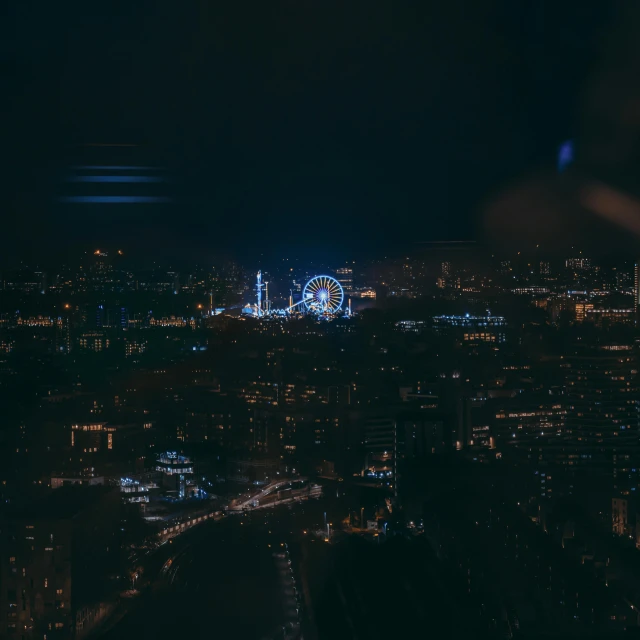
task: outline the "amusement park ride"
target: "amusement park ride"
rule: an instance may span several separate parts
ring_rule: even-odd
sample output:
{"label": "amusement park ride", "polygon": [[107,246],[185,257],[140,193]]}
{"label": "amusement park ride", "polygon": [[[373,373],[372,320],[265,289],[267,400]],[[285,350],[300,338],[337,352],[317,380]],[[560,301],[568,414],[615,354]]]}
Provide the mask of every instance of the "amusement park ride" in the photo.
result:
{"label": "amusement park ride", "polygon": [[[298,313],[308,313],[321,317],[330,318],[342,312],[342,306],[344,302],[344,292],[340,283],[334,277],[325,275],[315,276],[308,281],[304,287],[301,300],[293,303],[293,295],[289,299],[289,306],[283,309],[273,309],[270,304],[268,293],[268,282],[262,282],[262,272],[258,270],[256,284],[256,303],[246,305],[243,309],[242,314],[256,317],[275,316],[286,316]],[[348,300],[348,306],[344,313],[351,316],[351,300]]]}

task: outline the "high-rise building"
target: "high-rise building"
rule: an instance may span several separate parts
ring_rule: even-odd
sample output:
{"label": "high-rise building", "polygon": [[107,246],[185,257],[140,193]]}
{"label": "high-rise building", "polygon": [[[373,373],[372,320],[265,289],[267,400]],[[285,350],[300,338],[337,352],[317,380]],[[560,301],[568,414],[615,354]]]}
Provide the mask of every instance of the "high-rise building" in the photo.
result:
{"label": "high-rise building", "polygon": [[364,419],[363,426],[363,451],[364,455],[363,476],[385,484],[397,494],[403,462],[414,459],[424,459],[436,454],[442,454],[447,448],[446,425],[441,412],[427,414],[421,410],[398,410],[385,413],[374,413]]}
{"label": "high-rise building", "polygon": [[364,427],[364,451],[365,457],[364,468],[364,474],[378,478],[395,479],[397,458],[397,421],[392,417],[373,417],[366,420]]}
{"label": "high-rise building", "polygon": [[95,326],[98,328],[102,328],[108,326],[107,315],[104,304],[98,304],[96,311],[96,322]]}
{"label": "high-rise building", "polygon": [[629,532],[629,502],[627,499],[619,498],[612,498],[612,532],[621,535],[627,535]]}
{"label": "high-rise building", "polygon": [[572,492],[589,496],[595,502],[597,495],[601,495],[603,507],[610,505],[612,494],[630,495],[640,489],[640,441],[638,360],[631,345],[605,345],[584,350],[565,358],[567,416],[562,443],[563,447],[565,471],[570,471]]}
{"label": "high-rise building", "polygon": [[591,259],[587,258],[568,258],[565,263],[567,268],[571,269],[576,272],[580,272],[591,271],[592,267]]}
{"label": "high-rise building", "polygon": [[575,303],[575,310],[576,322],[583,322],[585,319],[588,312],[594,309],[593,303],[581,302]]}
{"label": "high-rise building", "polygon": [[637,358],[630,345],[607,345],[588,350],[567,358],[567,395],[570,411],[567,431],[585,441],[592,441],[600,443],[610,440],[618,441],[635,437],[639,427]]}
{"label": "high-rise building", "polygon": [[634,309],[605,308],[597,309],[591,308],[586,310],[584,319],[593,323],[600,328],[607,328],[616,324],[622,324],[633,325],[635,321],[635,313]]}
{"label": "high-rise building", "polygon": [[109,348],[110,340],[104,332],[100,331],[89,331],[81,334],[78,339],[79,350],[100,352]]}
{"label": "high-rise building", "polygon": [[464,343],[475,344],[482,342],[501,343],[506,341],[506,322],[504,317],[500,316],[471,316],[467,314],[463,316],[437,316],[433,318],[433,325],[435,332],[444,335],[451,335],[459,339]]}
{"label": "high-rise building", "polygon": [[114,570],[120,550],[115,534],[119,527],[119,493],[101,486],[72,487],[56,489],[51,495],[24,508],[14,508],[4,512],[0,520],[0,608],[2,615],[0,622],[0,638],[66,638],[83,637],[105,618],[113,606],[107,599],[114,595],[104,592],[104,585],[109,583],[108,575]]}
{"label": "high-rise building", "polygon": [[193,478],[194,472],[192,460],[189,458],[174,451],[172,452],[166,452],[158,456],[156,470],[162,474],[162,486],[171,491],[176,492],[178,497],[182,499],[186,498],[196,487],[193,482]]}
{"label": "high-rise building", "polygon": [[[553,322],[556,322],[565,317],[575,318],[576,308],[576,303],[575,299],[567,295],[560,295],[549,300],[547,307],[548,312]],[[586,311],[583,307],[582,311],[584,320],[584,314]]]}
{"label": "high-rise building", "polygon": [[138,355],[143,353],[147,350],[148,344],[148,340],[138,337],[134,335],[125,339],[125,357],[130,357]]}
{"label": "high-rise building", "polygon": [[492,401],[491,434],[501,446],[512,448],[516,447],[525,448],[537,442],[551,439],[564,431],[567,411],[561,397],[551,395],[547,393],[518,393],[509,398],[498,398]]}
{"label": "high-rise building", "polygon": [[353,271],[352,267],[342,267],[335,270],[336,278],[343,288],[345,294],[349,294],[352,293],[354,284]]}
{"label": "high-rise building", "polygon": [[71,321],[68,315],[57,318],[55,328],[55,352],[68,354],[72,350],[71,327]]}
{"label": "high-rise building", "polygon": [[47,287],[46,274],[42,271],[35,271],[28,269],[19,269],[6,272],[3,276],[3,280],[2,285],[5,290],[13,290],[25,292],[32,292],[45,293]]}
{"label": "high-rise building", "polygon": [[640,305],[640,260],[634,265],[634,307],[636,311]]}
{"label": "high-rise building", "polygon": [[615,275],[615,287],[619,290],[627,290],[631,289],[634,285],[634,274],[629,271],[625,270],[616,270]]}

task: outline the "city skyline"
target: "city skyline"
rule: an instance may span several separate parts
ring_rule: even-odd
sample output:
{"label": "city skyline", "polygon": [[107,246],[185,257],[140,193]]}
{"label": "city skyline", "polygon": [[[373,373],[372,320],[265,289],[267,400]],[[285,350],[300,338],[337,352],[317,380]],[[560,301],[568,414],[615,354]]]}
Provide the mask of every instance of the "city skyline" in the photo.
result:
{"label": "city skyline", "polygon": [[[544,629],[615,632],[637,625],[621,592],[637,583],[623,559],[640,548],[640,525],[634,511],[640,484],[637,329],[638,262],[621,258],[607,265],[577,251],[561,260],[495,257],[491,263],[479,263],[473,251],[439,245],[430,256],[325,265],[278,263],[257,273],[232,262],[187,271],[129,267],[124,252],[95,249],[65,270],[3,269],[0,281],[0,392],[6,412],[0,435],[9,459],[0,481],[3,558],[0,602],[9,612],[5,629],[58,630],[63,637],[107,623],[105,632],[136,638],[142,623],[162,637],[163,592],[173,602],[198,598],[205,574],[215,568],[225,588],[238,581],[254,593],[260,613],[254,624],[288,624],[292,640],[303,627],[330,636],[348,620],[352,601],[376,602],[364,579],[343,582],[344,553],[379,573],[421,558],[428,570],[442,571],[453,586],[444,593],[456,607],[469,607],[465,593],[486,602],[486,611],[467,608],[471,628],[499,639],[496,615],[527,629],[530,606],[509,600],[524,576],[554,598],[531,601]],[[329,578],[356,591],[341,604],[324,603],[325,573],[299,563],[297,548],[322,565],[330,557],[341,568]],[[452,615],[438,606],[434,592],[392,623],[409,628],[429,610],[433,628],[451,624]],[[462,568],[420,555],[431,538],[453,553],[460,544],[465,551]],[[489,585],[470,577],[491,569],[497,551],[510,557],[518,571],[499,576]],[[238,629],[242,615],[219,594],[210,607],[225,628]],[[598,563],[584,565],[583,543],[591,553],[613,558],[604,575]],[[418,593],[425,574],[401,571],[407,590]],[[406,545],[405,563],[388,563],[381,559]],[[309,593],[296,595],[298,580],[310,582]],[[219,587],[209,574],[204,598]],[[193,615],[189,624],[207,625],[208,616]],[[325,289],[337,305],[329,308],[321,294]],[[453,637],[470,637],[462,622]],[[586,603],[593,616],[574,617]],[[109,577],[109,567],[118,566],[120,578]],[[99,525],[101,537],[86,534]]]}
{"label": "city skyline", "polygon": [[620,640],[640,632],[640,189],[638,185],[638,6],[607,1],[509,0],[320,2],[310,0],[50,2],[9,0],[2,22],[0,68],[3,72],[0,283],[0,640],[128,640],[220,637],[236,640],[347,640],[428,637],[437,640],[579,639]]}

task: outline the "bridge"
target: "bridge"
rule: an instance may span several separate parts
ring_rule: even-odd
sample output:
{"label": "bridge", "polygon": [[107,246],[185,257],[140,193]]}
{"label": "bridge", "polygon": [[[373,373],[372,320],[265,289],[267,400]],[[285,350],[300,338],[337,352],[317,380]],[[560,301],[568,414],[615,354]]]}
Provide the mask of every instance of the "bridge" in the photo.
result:
{"label": "bridge", "polygon": [[194,526],[210,519],[219,520],[223,518],[223,514],[220,510],[216,510],[200,515],[196,515],[189,517],[175,519],[170,522],[157,533],[157,536],[160,541],[164,542],[174,537],[179,535]]}
{"label": "bridge", "polygon": [[232,501],[226,511],[234,512],[271,507],[283,504],[304,500],[310,497],[320,497],[322,493],[321,486],[308,482],[308,478],[304,477],[297,478],[285,478],[274,481],[260,490],[260,491],[248,497]]}

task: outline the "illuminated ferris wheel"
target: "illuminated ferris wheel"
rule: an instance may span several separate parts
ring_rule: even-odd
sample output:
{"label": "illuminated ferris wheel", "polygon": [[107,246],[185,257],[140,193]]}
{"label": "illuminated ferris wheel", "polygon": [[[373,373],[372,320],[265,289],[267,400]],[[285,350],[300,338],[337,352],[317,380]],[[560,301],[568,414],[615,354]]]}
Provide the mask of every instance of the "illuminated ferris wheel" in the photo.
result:
{"label": "illuminated ferris wheel", "polygon": [[344,298],[343,288],[337,280],[330,276],[316,276],[307,282],[304,288],[302,301],[308,311],[320,314],[331,314],[336,312],[341,308]]}

